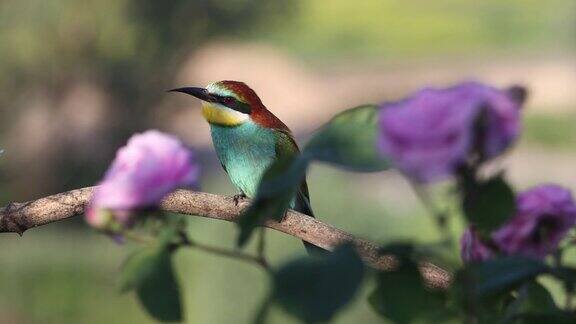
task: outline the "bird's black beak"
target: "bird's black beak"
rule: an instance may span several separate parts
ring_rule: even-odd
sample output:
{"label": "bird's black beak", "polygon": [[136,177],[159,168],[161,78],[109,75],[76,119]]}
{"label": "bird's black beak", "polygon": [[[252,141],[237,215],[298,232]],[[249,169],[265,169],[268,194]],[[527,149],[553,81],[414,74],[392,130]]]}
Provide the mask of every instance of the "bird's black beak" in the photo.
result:
{"label": "bird's black beak", "polygon": [[208,93],[206,89],[197,87],[181,87],[183,88],[179,88],[168,90],[170,92],[179,92],[194,96],[195,97],[201,100],[209,102],[213,102],[215,99],[212,95]]}

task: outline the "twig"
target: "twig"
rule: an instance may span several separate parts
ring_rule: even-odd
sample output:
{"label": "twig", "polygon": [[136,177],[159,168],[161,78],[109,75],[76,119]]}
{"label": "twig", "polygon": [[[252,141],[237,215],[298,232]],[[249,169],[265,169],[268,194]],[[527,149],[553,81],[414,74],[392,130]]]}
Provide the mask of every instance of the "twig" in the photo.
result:
{"label": "twig", "polygon": [[265,228],[260,228],[258,235],[258,239],[257,254],[260,258],[264,259],[265,257]]}
{"label": "twig", "polygon": [[141,235],[141,234],[131,231],[126,231],[121,235],[125,238],[141,244],[145,244],[150,245],[156,243],[156,239],[154,237]]}
{"label": "twig", "polygon": [[454,243],[452,237],[448,228],[446,213],[439,208],[432,199],[427,192],[422,187],[415,183],[409,180],[409,184],[419,200],[421,201],[424,207],[431,216],[437,227],[444,239],[450,247],[454,247]]}
{"label": "twig", "polygon": [[[21,234],[26,230],[32,228],[83,214],[94,187],[89,187],[66,192],[24,203],[13,203],[0,209],[0,232],[15,232]],[[357,238],[339,229],[303,214],[289,210],[281,222],[270,220],[266,221],[264,226],[302,239],[325,249],[331,250],[345,242],[352,242],[366,263],[374,268],[382,270],[391,270],[397,266],[397,260],[391,256],[381,255],[378,245],[366,240]],[[162,202],[160,208],[164,211],[223,220],[233,222],[238,221],[243,209],[249,205],[249,200],[241,202],[238,206],[228,197],[206,193],[182,190],[178,190],[168,195]],[[422,263],[420,269],[428,285],[434,288],[446,289],[452,280],[450,273],[430,263]]]}
{"label": "twig", "polygon": [[255,264],[263,268],[267,273],[271,273],[272,269],[269,265],[264,259],[259,256],[255,256],[238,250],[231,250],[223,248],[208,245],[196,242],[186,237],[182,245],[187,247],[196,248],[196,249],[226,257],[240,260]]}

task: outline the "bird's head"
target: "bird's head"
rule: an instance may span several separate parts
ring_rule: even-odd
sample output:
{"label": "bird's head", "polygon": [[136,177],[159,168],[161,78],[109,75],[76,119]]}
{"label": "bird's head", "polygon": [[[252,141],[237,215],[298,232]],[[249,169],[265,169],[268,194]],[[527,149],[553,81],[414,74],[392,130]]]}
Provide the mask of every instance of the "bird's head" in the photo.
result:
{"label": "bird's head", "polygon": [[260,99],[254,91],[243,82],[235,81],[219,81],[209,84],[206,88],[192,87],[186,87],[169,90],[172,91],[185,93],[195,97],[203,101],[202,112],[206,120],[210,123],[223,126],[237,126],[249,120],[254,113],[265,109]]}

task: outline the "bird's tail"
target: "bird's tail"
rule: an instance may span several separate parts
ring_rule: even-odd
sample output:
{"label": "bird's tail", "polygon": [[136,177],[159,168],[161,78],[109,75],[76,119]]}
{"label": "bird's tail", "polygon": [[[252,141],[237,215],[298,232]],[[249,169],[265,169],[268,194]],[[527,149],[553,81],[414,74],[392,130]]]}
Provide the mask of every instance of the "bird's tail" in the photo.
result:
{"label": "bird's tail", "polygon": [[[296,198],[295,210],[299,212],[307,215],[314,218],[314,215],[310,205],[309,199],[307,195],[303,195],[300,191]],[[303,241],[305,247],[309,255],[320,255],[325,254],[330,252],[323,248],[317,246],[309,242]]]}

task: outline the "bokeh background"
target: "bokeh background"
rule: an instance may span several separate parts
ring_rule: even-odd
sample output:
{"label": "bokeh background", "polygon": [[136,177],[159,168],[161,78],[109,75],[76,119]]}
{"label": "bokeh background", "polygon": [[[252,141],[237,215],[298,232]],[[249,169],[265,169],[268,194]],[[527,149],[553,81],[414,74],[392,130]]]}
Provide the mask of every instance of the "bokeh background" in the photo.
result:
{"label": "bokeh background", "polygon": [[[524,113],[524,133],[516,148],[500,163],[510,168],[509,177],[517,188],[552,181],[576,189],[576,4],[571,0],[483,0],[401,0],[298,0],[276,1],[254,0],[137,0],[0,0],[0,146],[6,150],[0,161],[0,202],[21,201],[97,183],[117,150],[133,132],[156,128],[176,134],[197,150],[203,166],[203,191],[234,194],[212,150],[207,126],[199,112],[199,103],[189,97],[164,92],[176,86],[199,85],[222,79],[244,80],[258,92],[266,105],[292,128],[301,144],[313,130],[337,112],[358,104],[396,99],[423,86],[443,86],[471,78],[502,86],[518,83],[528,86],[532,92]],[[131,295],[118,295],[116,279],[121,262],[131,247],[118,246],[105,237],[91,232],[79,218],[31,230],[22,237],[10,234],[0,235],[0,323],[151,323]],[[404,181],[394,172],[366,175],[354,174],[315,164],[308,175],[313,207],[320,218],[357,235],[380,242],[406,238],[426,242],[436,239],[436,231]],[[183,284],[188,323],[247,323],[267,293],[264,273],[250,265],[193,251],[181,251],[177,260],[179,278]],[[199,241],[232,247],[235,231],[233,225],[202,219],[191,219],[190,231]],[[269,252],[274,265],[304,253],[300,241],[280,234],[268,234]],[[336,317],[336,323],[375,323],[381,321],[360,298]],[[293,320],[275,310],[272,323],[289,323]]]}

